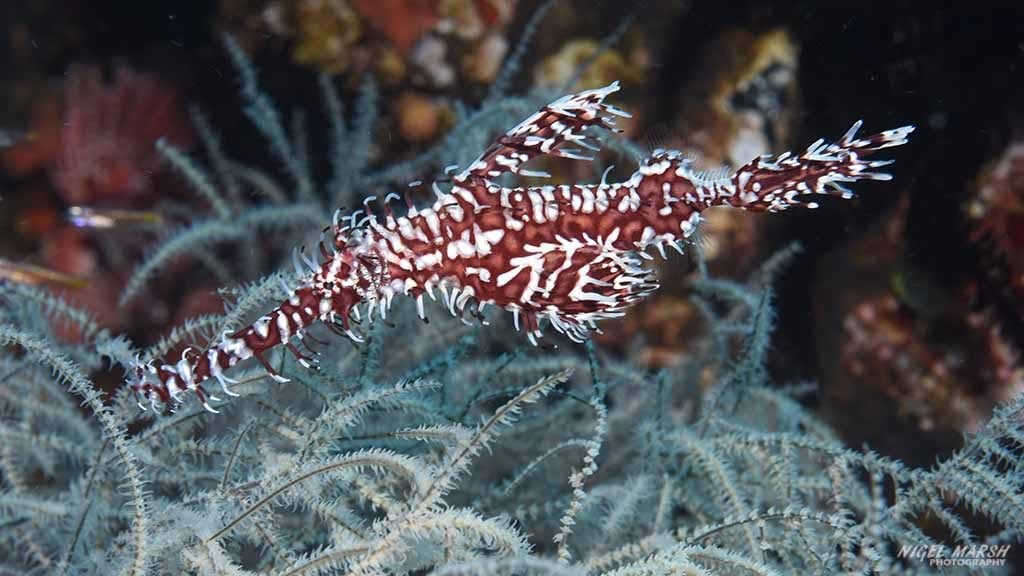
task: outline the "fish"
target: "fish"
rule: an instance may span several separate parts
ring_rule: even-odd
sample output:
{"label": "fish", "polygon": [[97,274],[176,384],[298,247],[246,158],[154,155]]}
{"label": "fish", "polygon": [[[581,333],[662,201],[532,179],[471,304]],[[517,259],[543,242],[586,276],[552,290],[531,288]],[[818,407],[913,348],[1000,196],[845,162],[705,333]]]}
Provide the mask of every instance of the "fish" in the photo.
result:
{"label": "fish", "polygon": [[424,297],[441,298],[447,311],[462,319],[467,312],[481,319],[488,305],[512,312],[515,328],[537,345],[546,325],[580,343],[604,320],[618,317],[659,288],[654,270],[645,264],[653,252],[664,256],[667,248],[680,251],[699,228],[702,212],[717,205],[771,214],[797,207],[816,209],[824,196],[851,199],[855,194],[845,184],[866,180],[885,181],[893,176],[878,170],[894,161],[874,158],[876,152],[907,143],[913,125],[858,137],[859,120],[834,144],[820,139],[798,154],[763,155],[727,173],[696,171],[690,158],[676,150],[655,149],[628,179],[617,182],[516,187],[498,183],[503,176],[548,177],[525,166],[539,155],[589,161],[600,147],[592,129],[618,131],[616,121],[631,116],[605,101],[620,88],[618,81],[605,87],[566,95],[543,107],[498,138],[462,171],[454,171],[447,190],[435,184],[433,204],[419,208],[406,198],[407,210],[400,216],[390,204],[401,197],[393,193],[379,202],[372,196],[352,213],[336,212],[331,226],[324,229],[315,258],[300,249],[292,252],[297,281],[286,288],[288,299],[247,327],[222,333],[205,351],[185,350],[177,361],[138,363],[129,378],[141,406],[177,405],[188,392],[197,396],[207,410],[214,411],[204,386],[215,379],[230,396],[228,370],[251,357],[257,359],[273,379],[286,382],[267,361],[266,352],[280,345],[289,349],[304,367],[313,360],[295,345],[310,326],[319,323],[356,343],[363,340],[352,328],[353,320],[386,318],[395,298],[413,298],[420,318],[426,321]]}
{"label": "fish", "polygon": [[108,209],[101,209],[82,206],[70,206],[66,215],[68,219],[75,227],[84,228],[109,229],[121,224],[134,223],[163,224],[163,216],[157,212],[140,210]]}
{"label": "fish", "polygon": [[88,286],[87,280],[44,267],[26,263],[17,263],[0,257],[0,279],[16,283],[31,285],[39,285],[43,284],[58,285],[78,289],[84,288]]}

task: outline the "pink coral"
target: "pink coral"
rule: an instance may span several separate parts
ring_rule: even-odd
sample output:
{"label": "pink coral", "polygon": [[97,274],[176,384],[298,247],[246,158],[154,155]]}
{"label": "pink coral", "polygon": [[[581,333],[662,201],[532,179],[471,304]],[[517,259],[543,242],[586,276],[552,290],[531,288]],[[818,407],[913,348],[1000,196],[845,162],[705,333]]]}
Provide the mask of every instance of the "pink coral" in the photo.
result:
{"label": "pink coral", "polygon": [[113,83],[106,83],[96,68],[82,67],[71,70],[66,83],[64,122],[60,138],[53,179],[63,200],[72,204],[112,203],[123,205],[151,193],[150,176],[159,166],[159,159],[154,148],[155,141],[162,138],[179,147],[187,147],[193,139],[176,90],[154,76],[119,66],[115,71]]}

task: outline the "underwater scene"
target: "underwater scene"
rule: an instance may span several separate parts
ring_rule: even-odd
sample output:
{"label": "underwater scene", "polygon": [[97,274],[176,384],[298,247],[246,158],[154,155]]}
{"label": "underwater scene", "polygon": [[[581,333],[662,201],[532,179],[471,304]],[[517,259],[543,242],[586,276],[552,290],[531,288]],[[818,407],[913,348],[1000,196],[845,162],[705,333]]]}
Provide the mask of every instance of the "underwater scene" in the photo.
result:
{"label": "underwater scene", "polygon": [[29,575],[548,575],[552,576],[1018,574],[1024,565],[1024,29],[1020,9],[882,2],[499,0],[41,0],[0,5],[0,576]]}

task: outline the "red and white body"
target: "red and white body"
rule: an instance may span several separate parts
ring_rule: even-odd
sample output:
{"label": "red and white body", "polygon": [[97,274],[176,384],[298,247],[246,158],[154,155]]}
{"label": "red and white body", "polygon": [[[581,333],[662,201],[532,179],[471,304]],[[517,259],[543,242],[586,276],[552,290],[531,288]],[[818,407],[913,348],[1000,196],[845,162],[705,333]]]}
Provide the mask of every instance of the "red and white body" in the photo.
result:
{"label": "red and white body", "polygon": [[415,298],[419,315],[424,318],[424,297],[440,293],[449,312],[459,316],[468,310],[479,316],[488,305],[509,310],[535,343],[543,322],[579,342],[604,318],[615,317],[658,287],[653,271],[643,265],[647,250],[677,247],[697,230],[703,209],[724,204],[749,210],[777,212],[799,204],[815,208],[814,195],[853,196],[841,183],[867,179],[888,180],[891,175],[872,171],[891,162],[867,159],[874,151],[903,144],[913,127],[904,127],[857,139],[858,122],[836,143],[815,142],[800,156],[759,157],[725,177],[711,177],[692,169],[690,161],[677,151],[654,151],[631,177],[623,182],[531,187],[503,187],[496,180],[506,173],[532,175],[522,165],[540,154],[588,160],[573,145],[596,150],[585,131],[591,127],[614,129],[614,116],[627,116],[603,101],[618,84],[567,96],[549,104],[500,138],[464,171],[454,176],[450,192],[436,188],[434,204],[396,216],[385,201],[381,215],[363,209],[334,224],[329,241],[321,243],[321,258],[296,265],[304,274],[286,302],[245,329],[224,336],[208,351],[183,355],[176,364],[138,366],[132,386],[151,403],[175,401],[183,390],[193,390],[205,401],[202,383],[214,377],[227,389],[224,371],[250,357],[256,357],[272,372],[261,354],[273,347],[284,344],[306,362],[293,343],[307,327],[319,321],[357,341],[360,337],[350,329],[350,318],[385,316],[396,296]]}

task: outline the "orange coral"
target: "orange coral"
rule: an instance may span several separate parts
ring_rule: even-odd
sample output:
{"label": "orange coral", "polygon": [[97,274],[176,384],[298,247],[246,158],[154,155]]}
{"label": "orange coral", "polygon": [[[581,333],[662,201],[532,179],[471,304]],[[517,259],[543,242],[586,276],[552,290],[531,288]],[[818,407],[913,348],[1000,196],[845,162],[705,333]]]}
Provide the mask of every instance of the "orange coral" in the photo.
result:
{"label": "orange coral", "polygon": [[352,0],[352,6],[372,27],[379,31],[403,54],[407,54],[419,38],[438,23],[439,17],[440,0]]}
{"label": "orange coral", "polygon": [[296,41],[293,53],[296,62],[312,66],[329,74],[335,74],[343,71],[349,66],[352,48],[361,35],[361,26],[358,17],[347,3],[315,0],[300,3],[296,8]]}
{"label": "orange coral", "polygon": [[452,113],[439,103],[421,94],[413,92],[406,92],[399,96],[396,101],[398,131],[405,140],[419,143],[428,142],[436,138],[452,122]]}
{"label": "orange coral", "polygon": [[636,84],[645,81],[646,70],[617,51],[609,49],[603,49],[598,39],[582,38],[569,41],[556,53],[546,59],[536,67],[534,74],[535,85],[551,87],[560,86],[573,77],[580,67],[596,57],[587,67],[574,85],[574,89],[586,89],[604,85],[616,80],[629,84]]}

